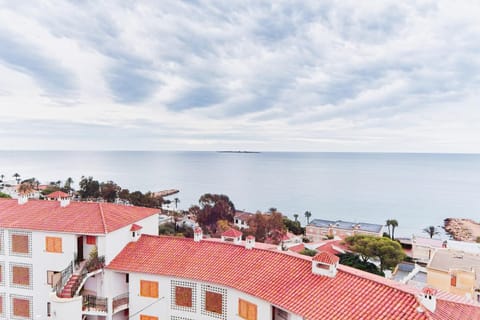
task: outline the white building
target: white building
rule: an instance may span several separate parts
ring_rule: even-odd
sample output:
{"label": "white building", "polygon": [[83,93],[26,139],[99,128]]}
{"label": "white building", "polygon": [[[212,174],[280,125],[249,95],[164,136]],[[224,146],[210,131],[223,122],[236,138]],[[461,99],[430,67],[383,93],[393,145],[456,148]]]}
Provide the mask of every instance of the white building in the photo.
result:
{"label": "white building", "polygon": [[[472,304],[451,302],[433,292],[426,298],[421,290],[413,289],[401,284],[339,264],[339,258],[323,251],[313,258],[294,254],[256,248],[253,237],[247,237],[247,241],[241,243],[212,241],[201,237],[201,229],[197,228],[194,239],[143,235],[135,242],[131,242],[106,268],[106,278],[115,279],[117,293],[128,291],[129,303],[128,319],[138,320],[194,320],[233,319],[259,320],[268,319],[276,320],[365,319],[439,319],[472,319],[480,317],[480,308]],[[119,315],[118,319],[127,319],[127,315]]]}
{"label": "white building", "polygon": [[[152,209],[101,203],[70,202],[69,198],[56,201],[29,200],[25,197],[16,200],[8,199],[0,199],[0,319],[83,319],[98,319],[90,315],[102,315],[104,319],[111,319],[113,311],[111,306],[114,297],[109,294],[109,287],[104,285],[105,281],[103,266],[111,261],[133,238],[137,238],[140,233],[158,234],[158,209]],[[106,307],[93,312],[87,310],[89,301],[106,301]],[[95,248],[99,257],[90,259]]]}
{"label": "white building", "polygon": [[235,213],[234,220],[234,225],[240,229],[245,229],[249,228],[248,222],[249,218],[253,216],[255,214],[244,211],[237,210]]}

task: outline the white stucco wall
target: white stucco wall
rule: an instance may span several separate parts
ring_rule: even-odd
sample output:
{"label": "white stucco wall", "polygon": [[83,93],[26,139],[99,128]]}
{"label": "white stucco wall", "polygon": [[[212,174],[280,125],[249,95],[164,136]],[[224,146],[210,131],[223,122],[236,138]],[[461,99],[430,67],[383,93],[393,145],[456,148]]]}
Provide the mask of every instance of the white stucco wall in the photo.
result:
{"label": "white stucco wall", "polygon": [[[105,252],[106,260],[106,264],[110,263],[110,262],[132,239],[131,230],[130,232],[131,224],[124,227],[109,233],[106,235],[104,243],[104,249],[102,246],[102,252]],[[138,221],[134,223],[143,227],[140,231],[143,234],[158,235],[158,213],[149,217],[143,219]],[[100,254],[100,247],[99,252]]]}
{"label": "white stucco wall", "polygon": [[[238,302],[239,298],[257,305],[257,319],[272,319],[272,305],[266,301],[239,291],[235,289],[211,283],[207,283],[186,279],[168,277],[146,274],[130,273],[130,283],[129,287],[130,293],[130,319],[139,320],[141,315],[157,316],[161,319],[169,319],[173,316],[181,317],[189,319],[205,320],[222,319],[222,318],[202,314],[202,285],[210,286],[210,288],[216,288],[225,290],[226,294],[226,314],[223,319],[228,319],[241,320],[238,314]],[[171,308],[173,299],[171,281],[173,280],[180,281],[195,285],[195,312],[175,310]],[[140,296],[140,280],[158,281],[159,285],[159,299],[144,297]],[[302,317],[289,313],[288,320],[301,320]]]}

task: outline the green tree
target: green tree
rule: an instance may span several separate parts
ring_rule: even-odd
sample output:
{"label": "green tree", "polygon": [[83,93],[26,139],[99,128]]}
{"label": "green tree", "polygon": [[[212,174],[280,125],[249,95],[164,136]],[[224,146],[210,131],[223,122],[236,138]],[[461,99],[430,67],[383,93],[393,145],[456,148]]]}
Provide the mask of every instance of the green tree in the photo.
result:
{"label": "green tree", "polygon": [[299,215],[298,214],[294,214],[293,217],[294,217],[294,221],[297,222],[298,222],[298,219]]}
{"label": "green tree", "polygon": [[386,221],[386,225],[388,228],[388,234],[391,239],[394,240],[394,232],[396,227],[398,227],[398,221],[394,219],[389,219]]}
{"label": "green tree", "polygon": [[310,218],[312,215],[310,211],[306,211],[304,214],[305,218],[306,216],[307,221],[307,225],[309,224]]}
{"label": "green tree", "polygon": [[111,181],[106,181],[108,182],[102,182],[100,185],[100,195],[105,201],[110,202],[115,202],[119,192],[121,191],[121,187],[118,186],[115,182]]}
{"label": "green tree", "polygon": [[200,225],[204,227],[212,234],[216,234],[216,224],[218,220],[226,220],[232,224],[235,213],[235,207],[233,203],[228,196],[220,194],[212,194],[208,193],[201,196],[199,200],[200,209],[196,215],[197,217],[197,221]]}
{"label": "green tree", "polygon": [[299,221],[293,221],[288,218],[289,217],[284,216],[283,219],[283,223],[286,229],[296,235],[304,234],[304,228],[302,228]]}
{"label": "green tree", "polygon": [[98,198],[100,195],[100,185],[98,181],[94,180],[92,176],[88,177],[85,177],[83,175],[79,183],[80,188],[79,192],[80,196],[84,199],[93,198]]}
{"label": "green tree", "polygon": [[65,181],[63,189],[64,192],[69,193],[74,190],[73,189],[72,186],[74,181],[73,180],[71,177],[68,177]]}
{"label": "green tree", "polygon": [[391,269],[404,259],[405,255],[399,243],[391,239],[383,237],[377,237],[365,235],[357,235],[355,236],[347,237],[345,240],[351,250],[359,255],[363,262],[367,262],[369,258],[377,258],[380,262],[380,270]]}
{"label": "green tree", "polygon": [[424,228],[422,231],[426,233],[431,237],[429,238],[433,238],[433,236],[439,234],[439,232],[436,228],[435,226],[431,226]]}

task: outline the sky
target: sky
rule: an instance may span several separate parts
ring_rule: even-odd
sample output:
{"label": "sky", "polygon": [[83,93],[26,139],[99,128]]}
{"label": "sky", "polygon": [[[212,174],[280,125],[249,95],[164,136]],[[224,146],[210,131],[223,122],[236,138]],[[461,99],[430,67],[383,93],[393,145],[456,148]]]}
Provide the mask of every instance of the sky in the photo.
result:
{"label": "sky", "polygon": [[73,1],[0,1],[0,150],[222,150],[387,152],[480,152],[480,1],[388,1],[318,1]]}

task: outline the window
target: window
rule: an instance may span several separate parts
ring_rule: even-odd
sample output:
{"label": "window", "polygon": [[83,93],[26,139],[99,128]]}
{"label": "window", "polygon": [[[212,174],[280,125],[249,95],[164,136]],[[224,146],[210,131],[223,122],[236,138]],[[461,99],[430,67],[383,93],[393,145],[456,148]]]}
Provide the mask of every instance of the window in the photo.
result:
{"label": "window", "polygon": [[61,273],[57,271],[47,271],[47,284],[53,285],[57,283],[61,276]]}
{"label": "window", "polygon": [[13,285],[26,286],[30,286],[30,268],[26,266],[14,265],[13,265],[11,271],[12,269],[12,283]]}
{"label": "window", "polygon": [[223,299],[222,294],[214,292],[209,291],[205,291],[205,310],[211,312],[219,314],[222,314]]}
{"label": "window", "polygon": [[94,236],[86,236],[86,244],[91,245],[96,245],[96,237]]}
{"label": "window", "polygon": [[11,236],[11,252],[12,254],[29,255],[30,253],[30,236],[29,234],[21,233],[12,233]]}
{"label": "window", "polygon": [[62,253],[62,238],[58,237],[46,237],[46,250],[47,252],[58,253]]}
{"label": "window", "polygon": [[141,280],[140,283],[140,295],[146,297],[158,298],[158,282],[152,281]]}
{"label": "window", "polygon": [[4,296],[2,295],[0,295],[0,317],[3,317],[4,315]]}
{"label": "window", "polygon": [[457,277],[454,273],[453,275],[452,273],[450,281],[450,285],[453,287],[456,287],[457,283]]}
{"label": "window", "polygon": [[51,315],[51,302],[47,302],[47,316],[50,317]]}
{"label": "window", "polygon": [[191,308],[192,306],[192,288],[178,286],[176,287],[175,288],[175,304],[178,306],[188,307]]}
{"label": "window", "polygon": [[2,263],[0,263],[0,285],[1,285],[5,284],[3,282],[4,277],[3,274],[4,271],[3,270],[4,268]]}
{"label": "window", "polygon": [[129,283],[129,276],[128,272],[125,276],[125,282],[128,283]]}
{"label": "window", "polygon": [[3,252],[4,248],[2,247],[4,247],[3,243],[4,239],[3,234],[4,234],[3,230],[0,230],[0,254],[4,254],[4,250]]}
{"label": "window", "polygon": [[238,313],[241,318],[249,320],[256,320],[257,318],[257,305],[253,304],[242,299],[239,299],[238,309]]}
{"label": "window", "polygon": [[12,299],[12,307],[11,311],[13,315],[13,316],[17,317],[30,318],[31,314],[31,301],[27,297],[13,296]]}
{"label": "window", "polygon": [[140,320],[158,320],[158,317],[145,315],[140,315]]}

